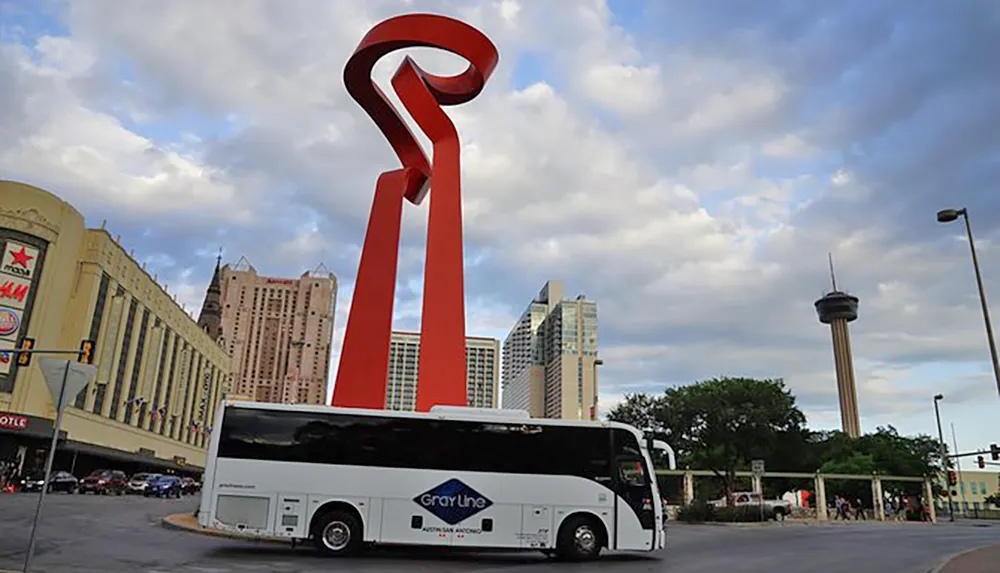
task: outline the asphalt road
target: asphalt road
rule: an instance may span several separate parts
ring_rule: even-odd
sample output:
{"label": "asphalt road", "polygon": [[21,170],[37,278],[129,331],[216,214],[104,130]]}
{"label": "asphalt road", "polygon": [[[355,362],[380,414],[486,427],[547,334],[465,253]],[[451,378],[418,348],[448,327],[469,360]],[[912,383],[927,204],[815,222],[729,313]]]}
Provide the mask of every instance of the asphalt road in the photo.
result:
{"label": "asphalt road", "polygon": [[[287,545],[230,540],[165,529],[159,521],[164,515],[194,510],[196,499],[164,500],[129,497],[105,497],[56,494],[48,497],[39,532],[33,573],[292,573],[401,573],[405,572],[466,573],[531,573],[554,571],[633,573],[751,573],[779,571],[791,573],[925,573],[947,556],[968,548],[1000,542],[1000,526],[896,524],[788,525],[761,527],[692,526],[672,524],[666,552],[632,555],[612,554],[593,564],[568,564],[552,562],[534,553],[492,554],[462,554],[422,550],[382,550],[352,560],[333,560],[317,556],[309,546],[292,550]],[[0,569],[21,570],[37,495],[0,493]]]}

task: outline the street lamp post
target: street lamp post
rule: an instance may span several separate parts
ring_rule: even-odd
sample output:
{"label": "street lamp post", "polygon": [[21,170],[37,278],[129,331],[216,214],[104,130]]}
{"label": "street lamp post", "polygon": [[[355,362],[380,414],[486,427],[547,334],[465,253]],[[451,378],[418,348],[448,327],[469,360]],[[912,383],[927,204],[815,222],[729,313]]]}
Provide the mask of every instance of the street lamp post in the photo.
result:
{"label": "street lamp post", "polygon": [[599,359],[595,359],[593,365],[593,400],[591,408],[591,419],[596,420],[598,416],[598,386],[597,375],[598,367],[604,364],[603,360]]}
{"label": "street lamp post", "polygon": [[947,209],[937,212],[937,221],[943,223],[951,223],[960,217],[964,219],[978,289],[991,357],[995,381],[1000,395],[1000,362],[992,329],[990,316],[977,255],[967,209],[961,208],[959,209]]}
{"label": "street lamp post", "polygon": [[[949,514],[949,521],[954,522],[954,508],[951,490],[951,486],[948,482],[947,475],[947,463],[946,446],[944,441],[939,409],[939,401],[943,399],[943,394],[938,394],[934,396],[934,405],[937,427],[939,435],[939,444],[942,472],[945,474],[944,485],[947,494]],[[932,499],[927,502],[933,503]]]}

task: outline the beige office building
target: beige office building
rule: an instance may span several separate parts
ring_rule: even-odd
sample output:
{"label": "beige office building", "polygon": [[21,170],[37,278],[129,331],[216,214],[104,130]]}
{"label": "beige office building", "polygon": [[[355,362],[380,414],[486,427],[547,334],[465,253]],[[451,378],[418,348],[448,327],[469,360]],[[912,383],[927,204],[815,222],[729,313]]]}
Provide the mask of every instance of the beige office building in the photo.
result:
{"label": "beige office building", "polygon": [[[989,469],[962,469],[959,473],[959,480],[957,484],[951,487],[954,506],[957,511],[967,514],[983,510],[999,510],[1000,506],[991,502],[993,496],[1000,495],[1000,466]],[[936,499],[936,504],[940,507],[947,507],[947,498],[945,493]],[[946,479],[943,475],[939,479],[942,489],[948,487]],[[991,460],[988,453],[985,460]]]}
{"label": "beige office building", "polygon": [[[86,228],[83,216],[73,207],[47,191],[17,182],[0,181],[0,331],[0,459],[17,461],[23,471],[37,471],[44,462],[55,418],[54,403],[34,356],[29,366],[19,366],[7,350],[22,346],[24,338],[34,339],[36,349],[79,349],[83,340],[93,341],[93,360],[97,370],[96,379],[85,387],[66,410],[54,467],[80,475],[101,466],[129,470],[190,471],[204,467],[205,451],[217,404],[221,401],[230,363],[224,349],[187,314],[155,276],[103,228]],[[73,353],[61,357],[78,359]]]}
{"label": "beige office building", "polygon": [[[326,404],[338,279],[322,265],[294,279],[261,276],[244,257],[235,266],[223,265],[219,271],[219,290],[222,339],[232,358],[230,387],[234,393],[251,397],[260,402]],[[205,304],[208,311],[211,295],[210,291]]]}
{"label": "beige office building", "polygon": [[564,298],[564,284],[560,281],[549,281],[526,309],[503,343],[502,402],[503,408],[527,410],[532,417],[597,420],[598,387],[597,382],[597,367],[600,363],[597,356],[597,304],[581,295],[572,299]]}
{"label": "beige office building", "polygon": [[[385,408],[391,410],[414,411],[416,407],[416,395],[420,346],[420,333],[393,331],[391,335],[390,348],[389,368]],[[466,338],[467,386],[467,406],[482,408],[497,408],[500,362],[500,349],[498,339],[470,336]]]}

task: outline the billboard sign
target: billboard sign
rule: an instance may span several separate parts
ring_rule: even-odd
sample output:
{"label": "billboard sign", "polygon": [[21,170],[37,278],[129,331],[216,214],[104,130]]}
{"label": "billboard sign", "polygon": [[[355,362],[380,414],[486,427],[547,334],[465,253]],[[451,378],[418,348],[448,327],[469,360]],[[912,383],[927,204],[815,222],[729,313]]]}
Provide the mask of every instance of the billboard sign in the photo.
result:
{"label": "billboard sign", "polygon": [[16,348],[16,343],[9,340],[0,340],[0,375],[4,375],[10,372],[11,369],[16,360],[13,352],[10,352]]}
{"label": "billboard sign", "polygon": [[28,321],[30,317],[32,302],[37,295],[36,291],[45,253],[44,243],[39,244],[17,232],[0,229],[0,391],[11,392],[18,368],[14,355],[3,350],[13,348],[23,336],[27,335]]}
{"label": "billboard sign", "polygon": [[36,267],[39,253],[38,249],[16,241],[8,241],[5,246],[0,271],[8,275],[19,277],[30,280],[34,277]]}
{"label": "billboard sign", "polygon": [[0,340],[8,340],[16,342],[18,334],[20,330],[22,321],[22,311],[5,307],[0,307]]}
{"label": "billboard sign", "polygon": [[28,296],[31,291],[32,284],[30,280],[14,276],[0,274],[0,305],[23,310],[27,303]]}

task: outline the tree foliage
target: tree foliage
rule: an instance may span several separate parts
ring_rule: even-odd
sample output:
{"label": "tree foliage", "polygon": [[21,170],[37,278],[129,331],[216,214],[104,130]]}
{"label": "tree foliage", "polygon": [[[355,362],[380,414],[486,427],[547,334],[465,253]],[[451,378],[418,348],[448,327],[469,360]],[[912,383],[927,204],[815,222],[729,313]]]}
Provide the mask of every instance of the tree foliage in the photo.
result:
{"label": "tree foliage", "polygon": [[807,436],[804,426],[806,416],[795,406],[795,399],[781,380],[744,378],[716,378],[692,384],[668,389],[659,397],[637,394],[627,396],[625,401],[610,413],[610,419],[650,428],[678,451],[682,464],[699,469],[710,469],[723,479],[725,492],[732,491],[735,484],[735,471],[749,468],[752,459],[781,464],[782,460],[778,458],[800,450]]}
{"label": "tree foliage", "polygon": [[[679,467],[713,470],[720,479],[713,493],[699,487],[699,498],[732,492],[737,483],[734,472],[750,469],[751,459],[763,459],[769,471],[811,473],[815,472],[864,475],[928,476],[938,472],[939,453],[937,440],[929,436],[902,437],[894,427],[881,428],[855,440],[838,431],[816,432],[807,430],[805,416],[797,406],[794,396],[780,379],[729,378],[725,377],[667,389],[662,395],[631,394],[610,412],[610,419],[648,429],[671,445],[677,453]],[[828,484],[828,496],[843,495],[872,504],[870,482],[839,480]],[[792,489],[813,489],[812,480],[770,480],[765,481],[765,494],[778,495]],[[919,493],[920,483],[886,482],[882,485],[887,493],[899,495]]]}

